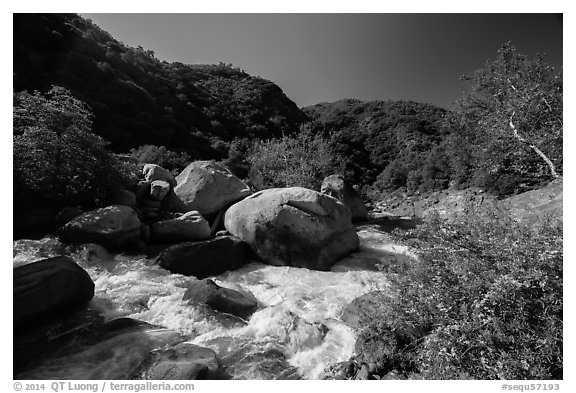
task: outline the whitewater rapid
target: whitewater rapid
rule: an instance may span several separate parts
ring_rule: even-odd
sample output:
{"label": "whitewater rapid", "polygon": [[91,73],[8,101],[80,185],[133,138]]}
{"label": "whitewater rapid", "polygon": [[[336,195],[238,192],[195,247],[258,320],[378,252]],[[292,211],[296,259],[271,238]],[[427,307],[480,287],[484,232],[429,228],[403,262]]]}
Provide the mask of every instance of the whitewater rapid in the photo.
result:
{"label": "whitewater rapid", "polygon": [[[203,305],[192,305],[182,299],[188,283],[193,278],[171,273],[155,264],[152,258],[110,254],[96,244],[77,247],[69,255],[88,272],[95,284],[95,295],[90,305],[108,321],[124,316],[167,328],[180,334],[189,342],[213,349],[219,356],[228,374],[234,379],[322,378],[325,368],[332,364],[349,359],[354,353],[355,333],[339,319],[343,310],[353,299],[373,290],[389,291],[390,284],[385,272],[387,266],[401,258],[414,257],[407,248],[392,244],[389,235],[373,227],[365,226],[358,231],[361,243],[360,251],[340,262],[327,272],[290,267],[280,267],[251,262],[239,269],[211,277],[218,285],[237,290],[251,292],[257,299],[260,308],[247,321],[214,311]],[[109,365],[96,365],[89,352],[82,355],[59,360],[51,367],[41,367],[36,374],[31,370],[29,377],[59,377],[64,379],[93,376],[90,369],[97,367],[123,367],[125,359]],[[14,266],[61,254],[66,248],[55,239],[47,238],[38,241],[22,240],[14,242]],[[135,350],[150,351],[135,344]],[[122,352],[119,356],[130,356]]]}

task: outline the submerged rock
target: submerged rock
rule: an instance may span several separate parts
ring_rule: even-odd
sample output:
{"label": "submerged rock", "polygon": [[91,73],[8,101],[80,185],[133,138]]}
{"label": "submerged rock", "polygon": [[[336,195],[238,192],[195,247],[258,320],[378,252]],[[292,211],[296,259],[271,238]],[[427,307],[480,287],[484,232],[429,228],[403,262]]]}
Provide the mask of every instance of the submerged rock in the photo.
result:
{"label": "submerged rock", "polygon": [[81,380],[121,380],[139,378],[145,370],[141,366],[148,364],[147,360],[154,355],[154,351],[172,347],[181,343],[184,339],[180,334],[172,330],[146,326],[140,327],[136,326],[132,328],[120,329],[99,337],[96,341],[76,349],[72,352],[56,358],[52,357],[45,359],[32,369],[17,375],[15,379],[58,379]]}
{"label": "submerged rock", "polygon": [[354,220],[364,221],[368,219],[368,211],[362,200],[357,192],[349,183],[345,181],[344,177],[339,175],[332,175],[325,178],[321,186],[321,193],[331,196],[341,201],[345,206],[349,208],[353,219]]}
{"label": "submerged rock", "polygon": [[23,325],[32,321],[58,313],[86,303],[94,296],[94,284],[87,272],[75,263],[70,257],[55,257],[17,267],[13,271],[13,299],[14,303],[13,322],[15,327]]}
{"label": "submerged rock", "polygon": [[111,249],[121,249],[134,247],[140,242],[140,221],[135,210],[127,206],[118,205],[114,205],[87,212],[73,219],[61,228],[59,232],[60,238],[64,243],[97,243]]}
{"label": "submerged rock", "polygon": [[150,358],[143,365],[139,376],[141,379],[164,380],[186,380],[209,379],[217,379],[219,376],[219,363],[216,354],[213,350],[188,343],[182,343],[166,350],[154,352]]}
{"label": "submerged rock", "polygon": [[321,270],[327,270],[340,259],[358,249],[359,239],[351,220],[350,211],[341,202],[334,198],[315,191],[298,187],[263,190],[231,206],[225,214],[225,227],[232,234],[247,242],[252,249],[268,264],[293,266]]}
{"label": "submerged rock", "polygon": [[191,282],[182,299],[197,303],[205,303],[215,310],[238,316],[244,319],[248,319],[258,308],[257,302],[253,295],[249,296],[235,290],[221,287],[209,279]]}
{"label": "submerged rock", "polygon": [[170,247],[160,254],[157,261],[162,267],[172,272],[196,277],[200,279],[219,274],[239,267],[245,263],[247,252],[246,245],[239,238],[232,236],[222,236],[214,239],[203,241],[181,243]]}
{"label": "submerged rock", "polygon": [[177,185],[174,190],[177,196],[183,201],[187,208],[199,211],[204,217],[216,213],[230,204],[242,199],[251,194],[251,189],[224,166],[213,161],[198,161],[192,163],[181,172],[177,177]]}

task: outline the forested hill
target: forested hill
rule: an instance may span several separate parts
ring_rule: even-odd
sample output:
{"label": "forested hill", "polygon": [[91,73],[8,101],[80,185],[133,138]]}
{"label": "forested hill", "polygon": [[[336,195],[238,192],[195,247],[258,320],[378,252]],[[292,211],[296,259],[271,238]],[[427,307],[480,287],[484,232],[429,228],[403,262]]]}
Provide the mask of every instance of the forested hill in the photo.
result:
{"label": "forested hill", "polygon": [[445,125],[446,110],[429,104],[406,101],[374,101],[366,102],[348,99],[330,103],[323,103],[303,108],[304,112],[311,118],[310,128],[316,133],[320,133],[330,138],[341,156],[346,157],[345,168],[348,176],[357,184],[364,186],[372,185],[376,180],[379,189],[409,189],[409,191],[439,189],[447,187],[450,174],[445,162],[443,143],[449,133]]}
{"label": "forested hill", "polygon": [[133,48],[118,41],[90,21],[73,14],[14,14],[14,90],[47,91],[52,84],[68,88],[75,96],[88,104],[94,114],[94,132],[110,142],[112,149],[122,152],[146,144],[162,145],[173,151],[184,151],[197,158],[219,158],[227,155],[226,141],[236,138],[269,138],[296,131],[301,123],[307,120],[306,115],[272,82],[249,74],[231,65],[191,65],[163,62],[154,57],[154,53],[141,47]]}

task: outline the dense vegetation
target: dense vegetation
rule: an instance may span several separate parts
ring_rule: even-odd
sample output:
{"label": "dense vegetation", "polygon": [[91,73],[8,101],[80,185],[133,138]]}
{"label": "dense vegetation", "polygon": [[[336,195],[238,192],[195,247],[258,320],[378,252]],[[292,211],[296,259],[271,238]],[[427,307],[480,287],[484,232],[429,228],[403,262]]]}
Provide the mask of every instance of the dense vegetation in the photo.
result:
{"label": "dense vegetation", "polygon": [[[465,79],[467,90],[451,111],[426,104],[407,101],[372,101],[344,100],[298,109],[275,84],[228,65],[189,65],[159,61],[151,51],[122,44],[88,20],[75,15],[49,14],[14,14],[14,86],[16,91],[47,91],[53,84],[65,87],[94,113],[92,131],[109,142],[111,150],[133,154],[138,160],[157,159],[177,171],[194,159],[221,159],[243,178],[250,177],[256,187],[272,186],[270,170],[277,166],[274,155],[257,159],[255,152],[277,147],[291,149],[290,157],[309,156],[311,168],[326,168],[325,160],[343,164],[333,169],[341,172],[370,199],[380,199],[392,192],[414,194],[456,187],[480,187],[501,197],[532,189],[562,174],[562,74],[549,67],[541,56],[532,59],[519,54],[511,44],[505,44],[494,59]],[[304,140],[313,134],[315,143],[328,146],[315,164],[306,149],[293,141]],[[307,169],[275,183],[287,185],[311,185],[319,182],[307,178]],[[285,174],[289,164],[281,169]]]}
{"label": "dense vegetation", "polygon": [[277,140],[261,141],[254,144],[250,150],[248,160],[250,164],[249,181],[257,189],[264,189],[268,188],[298,186],[319,190],[321,186],[323,179],[339,170],[343,166],[337,160],[337,156],[327,141],[320,136],[305,132],[302,132],[292,137],[285,136]]}
{"label": "dense vegetation", "polygon": [[340,161],[344,163],[344,174],[354,183],[359,185],[366,191],[373,189],[384,191],[402,189],[412,193],[448,187],[449,175],[445,169],[445,158],[439,146],[449,131],[443,126],[447,111],[432,105],[406,101],[380,101],[364,102],[356,100],[343,100],[328,104],[320,104],[303,109],[313,119],[307,126],[313,132],[323,136],[329,141]]}
{"label": "dense vegetation", "polygon": [[92,133],[92,115],[84,103],[72,96],[69,91],[60,87],[54,87],[45,94],[21,92],[14,94],[13,124],[14,128],[13,145],[14,198],[16,211],[32,206],[37,207],[46,206],[57,209],[70,205],[96,206],[104,202],[114,190],[122,186],[121,165],[106,148],[106,142],[100,137]]}
{"label": "dense vegetation", "polygon": [[195,158],[225,158],[228,152],[227,143],[236,137],[267,138],[290,133],[306,120],[306,116],[283,93],[280,88],[271,82],[248,74],[230,65],[190,65],[158,61],[152,51],[126,46],[89,21],[76,15],[58,14],[14,14],[14,90],[46,91],[53,85],[63,86],[88,105],[95,115],[93,131],[111,143],[111,148],[121,153],[143,145],[158,145],[179,153],[186,153]]}
{"label": "dense vegetation", "polygon": [[562,339],[563,335],[563,276],[562,229],[543,220],[536,223],[520,223],[501,213],[491,212],[482,214],[469,214],[451,222],[433,219],[411,231],[396,234],[399,240],[413,247],[419,253],[419,261],[392,266],[389,272],[395,274],[398,291],[395,295],[377,294],[359,324],[363,327],[358,345],[366,360],[376,363],[382,374],[394,369],[416,378],[437,379],[561,379],[563,363]]}
{"label": "dense vegetation", "polygon": [[495,59],[486,62],[485,66],[464,79],[467,84],[467,88],[451,113],[449,125],[453,129],[451,141],[454,147],[450,152],[455,158],[454,179],[464,186],[477,185],[500,196],[525,191],[561,176],[563,169],[562,143],[563,139],[563,84],[562,71],[558,72],[548,65],[540,54],[532,59],[518,53],[510,43],[506,43],[499,50]]}

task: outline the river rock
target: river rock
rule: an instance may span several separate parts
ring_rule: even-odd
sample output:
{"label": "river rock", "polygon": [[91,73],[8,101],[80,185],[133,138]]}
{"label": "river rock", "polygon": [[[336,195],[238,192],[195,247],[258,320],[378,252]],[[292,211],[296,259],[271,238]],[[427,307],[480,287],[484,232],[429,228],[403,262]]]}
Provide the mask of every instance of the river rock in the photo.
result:
{"label": "river rock", "polygon": [[203,216],[207,216],[217,212],[232,203],[242,199],[251,194],[250,188],[238,178],[226,167],[213,161],[198,161],[192,163],[181,172],[177,177],[177,185],[174,190],[176,194],[184,203],[188,208],[199,211]]}
{"label": "river rock", "polygon": [[339,200],[350,209],[353,221],[354,220],[364,221],[368,219],[368,211],[360,196],[352,186],[340,175],[332,175],[325,178],[321,186],[321,193],[331,196]]}
{"label": "river rock", "polygon": [[92,344],[78,348],[64,355],[47,359],[36,367],[15,377],[19,379],[102,380],[125,380],[142,379],[143,366],[150,364],[149,359],[154,356],[156,352],[171,348],[181,343],[185,340],[178,332],[157,327],[136,326],[112,331],[96,340]]}
{"label": "river rock", "polygon": [[222,236],[214,239],[202,241],[181,243],[170,247],[161,253],[157,260],[162,267],[174,273],[182,274],[190,276],[194,276],[200,279],[220,274],[226,271],[237,268],[244,264],[247,253],[247,247],[239,238],[232,236]]}
{"label": "river rock", "polygon": [[232,289],[220,287],[210,279],[203,279],[205,280],[194,281],[188,284],[188,288],[185,293],[183,299],[195,303],[204,303],[215,310],[238,316],[244,319],[248,319],[257,309],[258,305],[254,296],[247,296],[240,292]]}
{"label": "river rock", "polygon": [[359,239],[351,220],[350,211],[337,199],[312,190],[298,187],[263,190],[250,196],[230,207],[225,214],[225,227],[232,234],[243,240],[268,264],[302,267],[319,270],[327,270],[341,258],[358,249]]}
{"label": "river rock", "polygon": [[184,213],[194,210],[187,207],[185,203],[176,195],[172,189],[171,189],[163,199],[161,202],[161,209],[168,212],[177,213]]}
{"label": "river rock", "polygon": [[150,191],[150,196],[154,199],[160,201],[164,199],[164,198],[168,193],[170,189],[170,184],[166,181],[160,180],[156,180],[151,182]]}
{"label": "river rock", "polygon": [[146,164],[143,168],[143,174],[147,182],[152,183],[153,181],[160,180],[165,181],[169,183],[171,187],[175,187],[177,183],[172,173],[160,166],[155,164]]}
{"label": "river rock", "polygon": [[94,295],[94,284],[87,272],[79,266],[69,257],[54,257],[18,267],[13,270],[13,299],[14,303],[13,322],[15,327],[25,324],[31,321],[81,305],[89,301]]}
{"label": "river rock", "polygon": [[64,243],[97,243],[111,249],[129,248],[138,244],[140,239],[140,221],[135,210],[127,206],[118,205],[114,205],[87,212],[75,218],[62,227],[59,232],[60,238]]}
{"label": "river rock", "polygon": [[173,219],[160,221],[156,222],[151,225],[151,234],[153,242],[162,243],[173,243],[197,240],[201,240],[208,239],[211,234],[210,227],[208,221],[201,216],[197,211],[192,211]]}
{"label": "river rock", "polygon": [[219,375],[219,363],[215,352],[211,349],[188,343],[182,343],[163,351],[158,351],[153,354],[151,359],[147,360],[146,371],[141,375],[142,379],[163,380],[191,380],[216,379]]}
{"label": "river rock", "polygon": [[77,217],[85,212],[81,207],[77,206],[69,206],[71,207],[66,207],[59,211],[55,218],[55,223],[57,228],[61,227],[76,217]]}

